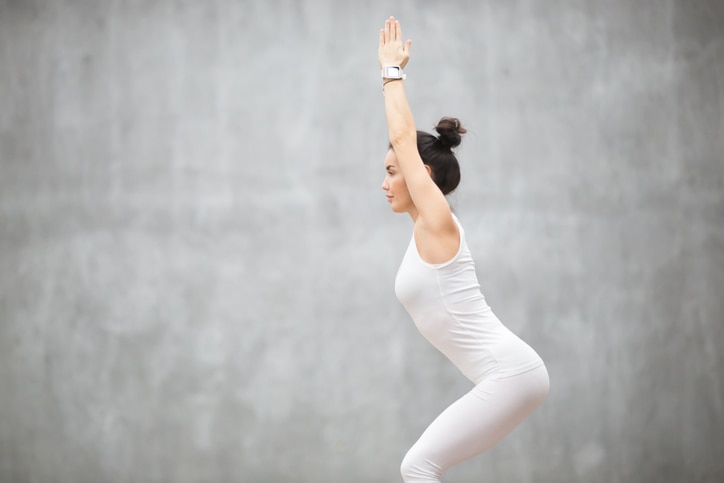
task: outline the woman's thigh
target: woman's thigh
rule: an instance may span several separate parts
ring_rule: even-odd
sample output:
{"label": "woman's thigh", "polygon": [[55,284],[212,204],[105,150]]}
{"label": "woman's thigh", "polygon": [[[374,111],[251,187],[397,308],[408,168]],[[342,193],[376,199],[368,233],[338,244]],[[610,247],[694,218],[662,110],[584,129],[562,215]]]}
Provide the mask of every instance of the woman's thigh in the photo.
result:
{"label": "woman's thigh", "polygon": [[540,405],[548,394],[549,380],[545,365],[522,374],[500,379],[485,380],[451,405],[434,420],[410,450],[408,457],[419,458],[433,463],[443,471],[460,462],[488,450],[508,434]]}

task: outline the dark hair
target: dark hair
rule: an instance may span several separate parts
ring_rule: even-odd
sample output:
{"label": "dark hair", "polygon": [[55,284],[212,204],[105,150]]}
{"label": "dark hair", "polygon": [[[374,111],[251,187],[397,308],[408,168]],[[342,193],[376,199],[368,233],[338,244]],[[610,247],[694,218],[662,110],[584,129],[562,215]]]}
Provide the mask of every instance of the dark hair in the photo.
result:
{"label": "dark hair", "polygon": [[[460,181],[460,170],[458,161],[452,150],[461,143],[461,136],[467,132],[457,118],[443,117],[434,128],[440,136],[417,130],[417,148],[423,163],[431,168],[433,180],[445,196],[456,189]],[[393,149],[391,142],[387,148]]]}
{"label": "dark hair", "polygon": [[443,117],[434,129],[440,136],[417,130],[417,144],[418,150],[424,164],[430,167],[433,180],[445,196],[456,189],[460,181],[460,168],[456,157],[452,150],[461,143],[461,136],[467,132],[457,118]]}
{"label": "dark hair", "polygon": [[[468,132],[456,117],[443,117],[434,129],[438,132],[439,136],[422,131],[417,131],[417,148],[423,163],[430,167],[433,181],[444,195],[454,192],[460,182],[460,165],[452,150],[458,146],[462,140],[462,135]],[[393,149],[391,142],[388,149]]]}

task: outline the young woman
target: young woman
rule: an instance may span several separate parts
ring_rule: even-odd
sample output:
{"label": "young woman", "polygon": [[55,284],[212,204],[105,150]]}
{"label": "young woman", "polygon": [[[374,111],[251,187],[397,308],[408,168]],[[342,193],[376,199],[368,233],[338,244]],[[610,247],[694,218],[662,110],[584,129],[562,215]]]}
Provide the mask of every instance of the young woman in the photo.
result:
{"label": "young woman", "polygon": [[460,179],[459,165],[451,149],[458,145],[465,130],[455,118],[443,118],[435,129],[439,136],[417,131],[405,94],[402,70],[409,60],[411,40],[402,43],[400,23],[390,16],[379,35],[379,61],[382,72],[385,109],[389,131],[390,146],[385,159],[386,174],[382,187],[394,213],[409,213],[414,223],[412,238],[398,271],[395,283],[396,294],[422,334],[474,383],[474,388],[451,405],[434,420],[408,452],[402,462],[401,469],[404,482],[439,482],[443,473],[455,464],[488,450],[535,410],[547,396],[549,388],[548,374],[543,362],[536,352],[504,326],[491,310],[481,292],[462,226],[451,210],[445,196],[456,188]]}

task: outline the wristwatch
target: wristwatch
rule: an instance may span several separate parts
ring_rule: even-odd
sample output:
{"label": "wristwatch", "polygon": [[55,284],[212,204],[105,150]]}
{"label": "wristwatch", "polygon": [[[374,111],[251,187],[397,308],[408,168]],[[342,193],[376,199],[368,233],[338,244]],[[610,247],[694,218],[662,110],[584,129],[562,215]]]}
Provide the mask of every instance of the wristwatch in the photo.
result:
{"label": "wristwatch", "polygon": [[384,79],[405,79],[406,75],[403,71],[401,67],[394,65],[389,66],[384,66],[381,72],[381,77]]}

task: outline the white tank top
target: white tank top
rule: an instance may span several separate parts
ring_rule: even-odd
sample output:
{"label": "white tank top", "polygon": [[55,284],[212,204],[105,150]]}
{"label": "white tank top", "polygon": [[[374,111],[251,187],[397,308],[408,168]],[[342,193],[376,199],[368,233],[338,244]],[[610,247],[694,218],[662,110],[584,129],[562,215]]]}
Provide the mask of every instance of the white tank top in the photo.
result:
{"label": "white tank top", "polygon": [[502,377],[517,375],[543,365],[542,361],[536,352],[501,323],[488,305],[480,289],[473,260],[466,242],[463,229],[457,218],[452,215],[460,231],[460,246],[457,254],[448,262],[437,264],[430,264],[421,259],[413,236],[397,273],[395,284],[396,295],[411,317],[422,335],[451,361],[465,376],[476,384],[492,374]]}

